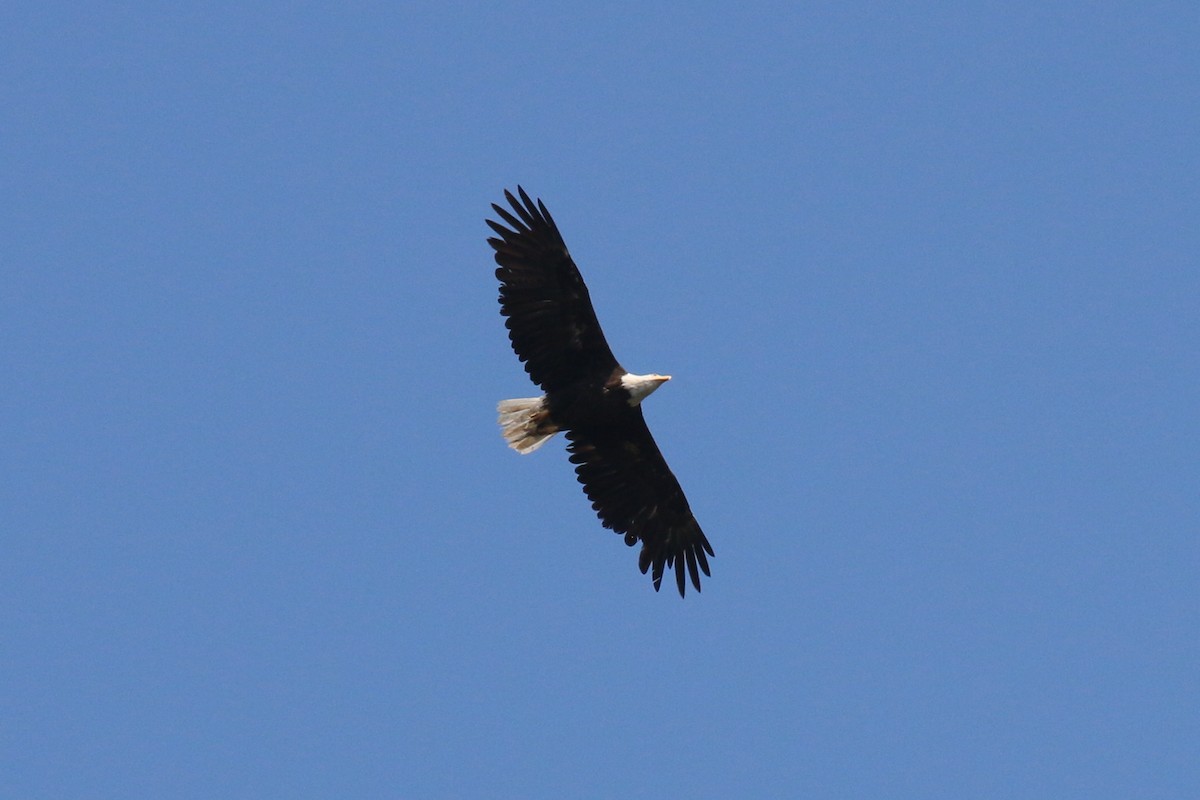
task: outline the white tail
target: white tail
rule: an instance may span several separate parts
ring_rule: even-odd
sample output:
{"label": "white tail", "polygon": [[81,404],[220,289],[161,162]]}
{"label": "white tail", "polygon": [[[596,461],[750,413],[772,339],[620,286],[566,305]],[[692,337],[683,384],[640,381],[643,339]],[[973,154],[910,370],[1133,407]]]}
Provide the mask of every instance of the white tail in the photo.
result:
{"label": "white tail", "polygon": [[522,454],[527,454],[537,449],[555,434],[558,429],[549,418],[549,414],[545,407],[544,397],[502,400],[497,406],[498,420],[502,430],[502,434],[510,447]]}

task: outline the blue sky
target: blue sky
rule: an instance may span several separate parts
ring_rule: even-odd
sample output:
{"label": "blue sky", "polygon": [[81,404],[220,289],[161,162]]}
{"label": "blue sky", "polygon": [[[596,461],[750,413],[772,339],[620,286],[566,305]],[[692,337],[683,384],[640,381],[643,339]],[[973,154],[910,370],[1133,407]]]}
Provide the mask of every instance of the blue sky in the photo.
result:
{"label": "blue sky", "polygon": [[[1200,786],[1200,424],[1200,196],[1200,18],[1188,3],[658,4],[70,4],[8,3],[0,13],[0,183],[9,209],[0,219],[0,504],[5,532],[0,569],[0,794],[7,797],[595,797],[1180,798]],[[497,400],[534,394],[504,336],[484,218],[504,188],[520,183],[550,206],[583,272],[611,344],[626,368],[675,376],[647,405],[647,419],[717,553],[702,595],[654,594],[631,551],[594,519],[558,441],[525,458],[506,449],[493,420]]]}

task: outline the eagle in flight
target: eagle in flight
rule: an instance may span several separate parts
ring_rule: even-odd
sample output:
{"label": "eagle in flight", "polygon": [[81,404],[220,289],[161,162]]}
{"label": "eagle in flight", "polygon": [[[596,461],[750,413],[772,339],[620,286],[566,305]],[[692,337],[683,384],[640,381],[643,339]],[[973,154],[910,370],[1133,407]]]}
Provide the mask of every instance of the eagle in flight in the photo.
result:
{"label": "eagle in flight", "polygon": [[510,208],[492,204],[501,222],[485,220],[497,236],[487,240],[495,252],[500,305],[512,346],[533,382],[545,392],[541,397],[504,400],[498,406],[500,429],[509,446],[522,454],[533,452],[559,431],[564,432],[575,473],[603,526],[621,534],[629,547],[641,542],[638,564],[642,574],[650,572],[656,592],[660,588],[665,570],[673,568],[679,594],[684,597],[687,577],[699,592],[701,572],[711,575],[707,558],[715,553],[696,520],[678,482],[665,461],[644,420],[640,403],[671,377],[657,374],[636,375],[625,370],[610,351],[583,280],[546,206],[518,187],[517,196],[506,190],[504,194]]}

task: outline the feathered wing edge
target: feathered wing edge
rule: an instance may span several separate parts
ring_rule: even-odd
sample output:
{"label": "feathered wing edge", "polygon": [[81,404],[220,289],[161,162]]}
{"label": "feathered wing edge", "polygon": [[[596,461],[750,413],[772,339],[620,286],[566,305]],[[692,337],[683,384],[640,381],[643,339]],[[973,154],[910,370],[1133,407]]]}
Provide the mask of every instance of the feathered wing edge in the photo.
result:
{"label": "feathered wing edge", "polygon": [[693,518],[694,533],[682,537],[674,548],[670,548],[670,542],[665,542],[651,548],[648,542],[643,540],[643,547],[639,554],[639,569],[644,574],[653,567],[651,574],[654,587],[657,592],[660,588],[665,568],[674,568],[677,587],[681,597],[685,597],[685,578],[683,565],[686,561],[687,573],[696,591],[702,591],[698,569],[708,577],[712,577],[706,555],[715,556],[713,549]]}
{"label": "feathered wing edge", "polygon": [[496,276],[500,283],[499,301],[512,346],[533,381],[549,392],[570,384],[589,372],[610,372],[617,364],[598,321],[586,286],[564,243],[556,224],[543,203],[534,201],[518,186],[519,199],[506,189],[505,196],[512,210],[493,203],[492,209],[509,228],[491,219],[485,221],[498,236],[486,240],[495,252]]}
{"label": "feathered wing edge", "polygon": [[634,421],[617,432],[610,430],[602,434],[577,430],[568,431],[570,461],[574,464],[577,477],[604,527],[623,535],[627,546],[642,541],[638,564],[642,574],[650,573],[656,592],[660,589],[664,572],[673,567],[680,597],[685,596],[687,577],[697,592],[701,590],[700,573],[711,577],[707,556],[716,555],[691,511],[680,485],[668,467],[641,416],[639,408]]}

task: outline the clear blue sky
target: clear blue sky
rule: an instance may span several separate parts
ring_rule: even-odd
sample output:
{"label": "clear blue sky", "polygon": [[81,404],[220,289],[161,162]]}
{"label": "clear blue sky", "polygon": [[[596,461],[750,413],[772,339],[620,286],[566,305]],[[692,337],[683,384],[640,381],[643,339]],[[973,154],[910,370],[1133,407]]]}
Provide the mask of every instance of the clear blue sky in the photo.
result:
{"label": "clear blue sky", "polygon": [[[27,798],[460,797],[1183,798],[1200,786],[1200,24],[1194,3],[676,4],[137,3],[94,5],[11,2],[0,11],[0,377],[0,797]],[[594,519],[558,441],[525,458],[506,449],[493,419],[497,400],[534,393],[504,336],[484,215],[517,182],[548,203],[584,273],[613,348],[628,369],[676,377],[646,403],[648,420],[717,552],[702,595],[654,594],[631,551]]]}

